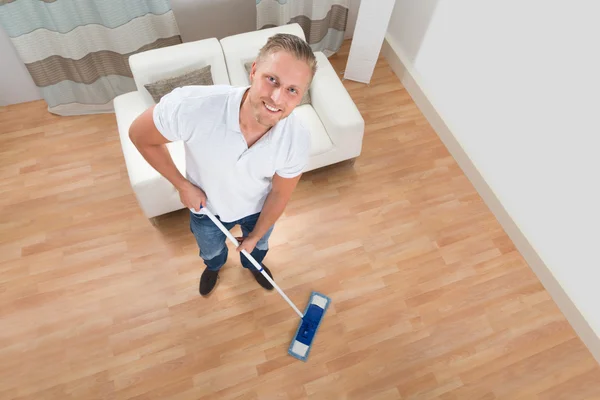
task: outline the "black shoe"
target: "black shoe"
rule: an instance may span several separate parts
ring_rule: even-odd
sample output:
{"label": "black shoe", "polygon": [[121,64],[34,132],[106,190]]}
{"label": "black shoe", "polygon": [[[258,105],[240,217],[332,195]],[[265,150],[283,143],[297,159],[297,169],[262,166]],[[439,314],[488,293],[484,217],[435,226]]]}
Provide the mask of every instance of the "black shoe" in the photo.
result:
{"label": "black shoe", "polygon": [[[254,277],[259,284],[264,288],[268,290],[272,290],[274,288],[272,284],[267,280],[261,272],[252,267],[250,269]],[[261,264],[263,268],[272,279],[273,277],[270,271],[266,266]]]}
{"label": "black shoe", "polygon": [[206,268],[201,276],[199,287],[199,291],[202,296],[206,296],[212,291],[216,284],[218,279],[218,275],[219,271],[212,271]]}

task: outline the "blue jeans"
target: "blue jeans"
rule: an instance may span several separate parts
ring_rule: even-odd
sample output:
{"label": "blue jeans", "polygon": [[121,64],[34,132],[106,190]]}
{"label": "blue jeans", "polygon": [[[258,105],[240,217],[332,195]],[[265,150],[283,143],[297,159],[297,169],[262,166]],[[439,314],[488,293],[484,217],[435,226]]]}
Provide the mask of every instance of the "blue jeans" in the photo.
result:
{"label": "blue jeans", "polygon": [[[190,211],[190,230],[193,233],[199,248],[199,254],[202,259],[209,270],[218,271],[225,263],[228,256],[228,248],[226,244],[227,239],[224,233],[214,223],[209,217],[203,214],[195,214]],[[261,213],[257,213],[232,222],[222,222],[226,229],[230,230],[236,225],[240,225],[242,232],[242,236],[246,237],[252,232]],[[273,229],[272,225],[265,235],[258,241],[256,246],[250,254],[260,265],[268,252],[268,241]],[[245,268],[256,269],[248,259],[244,255],[240,253],[241,264]],[[215,217],[221,221],[217,214]]]}

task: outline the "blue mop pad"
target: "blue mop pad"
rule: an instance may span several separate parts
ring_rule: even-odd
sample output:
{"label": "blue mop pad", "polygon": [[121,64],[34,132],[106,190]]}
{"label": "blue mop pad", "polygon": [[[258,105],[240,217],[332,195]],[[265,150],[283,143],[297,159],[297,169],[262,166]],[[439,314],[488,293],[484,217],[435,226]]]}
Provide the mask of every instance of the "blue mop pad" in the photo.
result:
{"label": "blue mop pad", "polygon": [[305,310],[304,315],[288,350],[288,354],[302,361],[306,361],[308,357],[314,338],[326,311],[331,301],[330,298],[320,293],[313,291]]}

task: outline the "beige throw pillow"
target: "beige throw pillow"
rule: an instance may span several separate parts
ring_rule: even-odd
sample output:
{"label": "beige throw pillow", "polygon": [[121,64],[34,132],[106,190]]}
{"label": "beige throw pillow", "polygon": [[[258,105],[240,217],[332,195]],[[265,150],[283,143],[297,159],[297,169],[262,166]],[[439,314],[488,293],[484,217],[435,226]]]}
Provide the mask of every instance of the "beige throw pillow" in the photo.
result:
{"label": "beige throw pillow", "polygon": [[[311,104],[310,92],[307,90],[304,94],[302,99],[299,105],[310,104]],[[244,64],[246,70],[248,75],[249,76],[251,72],[252,68],[253,61],[251,61]]]}
{"label": "beige throw pillow", "polygon": [[211,70],[211,65],[204,66],[205,67],[176,76],[159,80],[155,82],[143,85],[151,95],[157,104],[163,96],[169,93],[176,88],[191,85],[214,85]]}

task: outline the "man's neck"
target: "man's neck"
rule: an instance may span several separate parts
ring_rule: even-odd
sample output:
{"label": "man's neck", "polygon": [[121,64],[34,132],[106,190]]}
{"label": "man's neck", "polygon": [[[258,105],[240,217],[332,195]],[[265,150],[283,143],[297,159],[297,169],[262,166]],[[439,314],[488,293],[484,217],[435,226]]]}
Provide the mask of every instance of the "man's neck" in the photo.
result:
{"label": "man's neck", "polygon": [[271,127],[262,124],[257,121],[252,111],[251,105],[247,98],[249,88],[244,94],[241,103],[240,107],[239,120],[239,124],[242,132],[245,136],[249,136],[254,137],[258,136],[259,138],[271,129]]}

